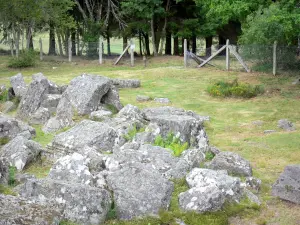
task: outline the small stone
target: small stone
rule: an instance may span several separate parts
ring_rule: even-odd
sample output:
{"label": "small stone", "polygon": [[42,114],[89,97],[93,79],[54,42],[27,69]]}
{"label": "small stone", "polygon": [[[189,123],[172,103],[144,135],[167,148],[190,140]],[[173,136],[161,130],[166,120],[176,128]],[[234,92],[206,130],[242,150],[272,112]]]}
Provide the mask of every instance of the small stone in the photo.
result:
{"label": "small stone", "polygon": [[162,104],[168,104],[172,102],[167,98],[155,98],[154,101]]}
{"label": "small stone", "polygon": [[296,130],[296,129],[293,124],[293,123],[286,119],[282,119],[278,121],[278,127],[287,131],[292,131]]}
{"label": "small stone", "polygon": [[298,78],[291,84],[295,85],[299,85],[300,83],[300,78]]}
{"label": "small stone", "polygon": [[16,74],[18,75],[13,76],[10,78],[10,82],[12,86],[14,92],[16,96],[21,97],[22,97],[26,94],[27,88],[22,74],[20,73]]}
{"label": "small stone", "polygon": [[112,116],[112,112],[105,110],[98,110],[100,111],[95,111],[91,113],[89,118],[93,120],[103,120]]}
{"label": "small stone", "polygon": [[266,130],[265,129],[264,134],[269,134],[277,132],[276,130]]}
{"label": "small stone", "polygon": [[152,99],[148,96],[142,95],[137,95],[136,97],[136,101],[139,102],[144,102],[149,101]]}
{"label": "small stone", "polygon": [[214,146],[210,146],[209,150],[211,150],[209,151],[215,155],[219,154],[221,152],[218,148]]}
{"label": "small stone", "polygon": [[256,126],[261,126],[265,123],[263,121],[259,120],[255,121],[253,121],[252,124]]}

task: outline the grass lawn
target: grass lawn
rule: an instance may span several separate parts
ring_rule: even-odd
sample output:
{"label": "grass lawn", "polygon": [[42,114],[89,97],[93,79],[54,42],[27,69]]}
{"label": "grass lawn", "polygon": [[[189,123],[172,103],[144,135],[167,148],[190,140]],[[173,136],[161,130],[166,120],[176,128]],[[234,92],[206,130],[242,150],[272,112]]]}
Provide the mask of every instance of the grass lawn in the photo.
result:
{"label": "grass lawn", "polygon": [[[73,63],[58,61],[49,58],[47,62],[41,62],[36,67],[19,70],[6,68],[8,57],[0,57],[0,84],[9,85],[9,77],[19,72],[25,76],[26,82],[30,82],[32,73],[42,72],[51,80],[60,84],[65,84],[83,72],[117,78],[136,78],[141,80],[142,88],[120,90],[120,97],[123,104],[133,104],[139,107],[160,106],[155,102],[141,103],[136,102],[136,96],[140,94],[152,97],[168,97],[171,101],[173,106],[195,111],[201,115],[208,115],[212,119],[205,125],[211,144],[221,149],[236,152],[250,161],[253,167],[254,175],[263,180],[260,197],[263,202],[261,209],[258,213],[248,215],[244,213],[229,220],[231,224],[300,224],[300,206],[295,205],[275,198],[270,195],[271,186],[287,164],[300,164],[300,86],[291,85],[296,76],[274,76],[256,73],[232,72],[221,71],[210,67],[198,69],[191,68],[187,69],[182,68],[183,57],[167,57],[149,58],[148,65],[145,69],[141,59],[137,59],[135,68],[131,68],[128,61],[124,61],[118,66],[112,66],[111,60],[102,65],[98,65],[96,61],[77,61]],[[219,80],[230,81],[237,78],[241,82],[245,82],[253,84],[263,84],[267,93],[263,95],[249,100],[216,98],[209,96],[206,91],[208,86]],[[286,132],[277,128],[277,120],[287,118],[296,125],[297,130],[292,132]],[[259,120],[263,121],[263,126],[256,126],[252,122]],[[277,133],[266,134],[262,131],[271,129]],[[43,137],[38,138],[44,144]]]}

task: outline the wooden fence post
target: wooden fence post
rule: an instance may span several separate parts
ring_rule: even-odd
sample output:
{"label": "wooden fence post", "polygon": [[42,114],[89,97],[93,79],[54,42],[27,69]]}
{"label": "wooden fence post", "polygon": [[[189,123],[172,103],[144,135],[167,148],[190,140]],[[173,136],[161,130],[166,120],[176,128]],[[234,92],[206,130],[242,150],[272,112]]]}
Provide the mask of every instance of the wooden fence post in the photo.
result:
{"label": "wooden fence post", "polygon": [[40,37],[39,41],[40,47],[40,59],[42,62],[43,58],[43,51],[42,44],[42,40]]}
{"label": "wooden fence post", "polygon": [[102,37],[99,37],[99,63],[100,65],[103,64],[103,57],[102,59],[103,51],[102,52],[103,48],[102,50],[102,44],[103,40],[102,42]]}
{"label": "wooden fence post", "polygon": [[68,42],[68,58],[69,62],[72,62],[72,42],[71,37],[69,37]]}
{"label": "wooden fence post", "polygon": [[187,39],[184,39],[184,67],[187,68]]}
{"label": "wooden fence post", "polygon": [[132,38],[130,41],[130,53],[131,65],[133,68],[134,64],[134,52],[135,46]]}
{"label": "wooden fence post", "polygon": [[277,70],[277,41],[274,42],[273,51],[273,74],[275,77]]}
{"label": "wooden fence post", "polygon": [[229,39],[227,39],[226,42],[226,70],[229,71],[230,69],[230,52],[229,43]]}
{"label": "wooden fence post", "polygon": [[10,40],[10,46],[11,56],[14,57],[14,51],[13,46],[14,46],[12,37]]}

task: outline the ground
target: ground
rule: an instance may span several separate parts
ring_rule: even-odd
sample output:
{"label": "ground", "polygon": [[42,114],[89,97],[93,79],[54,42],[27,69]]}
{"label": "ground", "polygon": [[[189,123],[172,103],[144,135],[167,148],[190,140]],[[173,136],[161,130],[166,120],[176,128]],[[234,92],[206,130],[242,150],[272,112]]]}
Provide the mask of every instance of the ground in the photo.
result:
{"label": "ground", "polygon": [[[210,67],[198,69],[194,68],[183,69],[183,57],[166,57],[150,58],[145,69],[141,59],[137,59],[135,67],[129,67],[129,61],[124,61],[118,66],[112,66],[112,62],[107,60],[104,65],[98,65],[96,60],[92,61],[75,59],[76,62],[70,63],[61,60],[57,61],[52,58],[46,58],[47,62],[41,62],[35,68],[21,69],[8,69],[6,65],[9,57],[0,57],[0,84],[9,85],[9,77],[19,72],[25,76],[26,83],[30,81],[33,73],[41,72],[51,80],[60,84],[67,84],[72,78],[84,73],[98,74],[110,77],[141,79],[142,85],[140,89],[122,89],[120,93],[121,101],[124,105],[130,103],[142,108],[149,106],[160,106],[155,102],[139,103],[135,99],[138,94],[154,97],[168,97],[171,101],[173,106],[195,111],[201,115],[208,115],[211,119],[206,124],[206,128],[211,144],[221,149],[236,152],[251,162],[255,175],[263,181],[262,189],[259,195],[263,203],[259,213],[244,214],[230,218],[230,224],[272,224],[277,225],[300,224],[300,206],[274,198],[270,194],[271,186],[287,164],[300,164],[300,122],[299,118],[300,98],[300,86],[293,86],[292,81],[300,74],[275,76],[257,73],[231,72],[223,71]],[[254,84],[263,84],[266,91],[264,95],[248,100],[242,99],[216,98],[209,96],[206,90],[208,86],[219,80],[233,80],[237,78],[239,81]],[[277,120],[286,118],[296,124],[297,130],[292,132],[286,132],[277,128]],[[45,144],[49,141],[49,137],[39,136],[39,141]],[[266,135],[263,131],[272,128],[278,132]],[[262,126],[255,125],[251,122],[260,120],[264,122]]]}

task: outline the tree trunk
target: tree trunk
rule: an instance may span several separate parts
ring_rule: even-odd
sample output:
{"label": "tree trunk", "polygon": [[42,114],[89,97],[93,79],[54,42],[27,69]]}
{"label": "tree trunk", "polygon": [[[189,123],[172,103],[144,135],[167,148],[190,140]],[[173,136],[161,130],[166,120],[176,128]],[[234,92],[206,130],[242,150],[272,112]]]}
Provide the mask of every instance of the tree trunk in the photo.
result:
{"label": "tree trunk", "polygon": [[27,47],[26,45],[28,51],[30,49],[34,49],[33,46],[32,31],[32,29],[30,25],[27,27],[27,36],[26,34],[27,38]]}
{"label": "tree trunk", "polygon": [[78,28],[77,28],[76,32],[76,36],[77,50],[77,55],[80,56],[82,55],[82,53],[80,49],[80,36]]}
{"label": "tree trunk", "polygon": [[192,51],[195,55],[196,54],[197,48],[197,38],[198,37],[194,36],[192,38]]}
{"label": "tree trunk", "polygon": [[[182,36],[181,41],[181,55],[184,55],[184,39]],[[187,51],[189,48],[188,42],[187,41]]]}
{"label": "tree trunk", "polygon": [[[123,36],[123,52],[125,50],[128,45],[128,40],[127,36]],[[127,57],[129,55],[128,51],[125,53]]]}
{"label": "tree trunk", "polygon": [[55,35],[55,28],[53,22],[50,21],[49,26],[50,27],[49,32],[49,50],[48,55],[56,55],[56,50]]}
{"label": "tree trunk", "polygon": [[58,40],[59,52],[60,56],[63,56],[64,55],[63,48],[62,44],[61,35],[60,33],[56,32]]}
{"label": "tree trunk", "polygon": [[212,46],[213,36],[210,36],[205,38],[206,42],[206,53],[205,51],[206,57],[210,57],[212,53]]}
{"label": "tree trunk", "polygon": [[152,40],[153,52],[154,56],[157,56],[156,41],[155,33],[154,24],[154,14],[151,19],[151,30]]}
{"label": "tree trunk", "polygon": [[108,33],[107,34],[107,52],[108,56],[111,56],[110,41],[110,37]]}
{"label": "tree trunk", "polygon": [[175,55],[179,55],[179,40],[178,36],[175,36],[174,39],[174,49],[173,54]]}
{"label": "tree trunk", "polygon": [[71,35],[72,45],[72,56],[76,56],[76,31],[74,30]]}
{"label": "tree trunk", "polygon": [[[226,39],[219,35],[219,50],[222,46],[226,45]],[[224,50],[218,55],[226,55],[226,50]]]}
{"label": "tree trunk", "polygon": [[139,31],[139,44],[140,52],[140,56],[144,55],[143,54],[142,43],[142,38],[141,31]]}
{"label": "tree trunk", "polygon": [[147,32],[146,34],[144,34],[145,41],[145,45],[146,53],[148,56],[151,55],[150,49],[150,45],[149,36]]}
{"label": "tree trunk", "polygon": [[168,30],[166,33],[166,39],[165,50],[165,54],[167,55],[171,55],[172,53],[172,48],[171,50],[172,46],[172,43],[171,34]]}
{"label": "tree trunk", "polygon": [[19,48],[20,44],[19,46],[20,40],[20,31],[18,28],[17,33],[17,37],[15,41],[16,51],[16,56],[18,59],[19,55]]}

